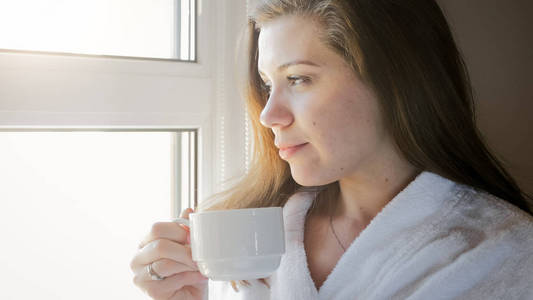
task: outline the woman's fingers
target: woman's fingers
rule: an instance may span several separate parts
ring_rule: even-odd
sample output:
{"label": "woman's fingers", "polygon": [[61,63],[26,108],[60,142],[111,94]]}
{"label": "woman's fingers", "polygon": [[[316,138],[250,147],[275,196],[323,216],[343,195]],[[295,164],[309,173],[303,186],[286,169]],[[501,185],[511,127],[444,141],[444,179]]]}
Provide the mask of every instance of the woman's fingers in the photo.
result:
{"label": "woman's fingers", "polygon": [[[140,249],[152,241],[159,239],[166,239],[174,241],[183,244],[185,244],[187,241],[188,230],[184,229],[180,224],[173,222],[157,222],[152,225],[149,234],[145,236],[141,242],[138,247]],[[188,219],[190,213],[192,213],[194,209],[188,208],[181,212],[181,217]]]}
{"label": "woman's fingers", "polygon": [[[206,285],[207,279],[199,273],[196,263],[192,259],[192,257],[190,245],[185,245],[188,241],[189,231],[189,227],[173,222],[156,222],[152,227],[150,231],[139,245],[139,249],[131,261],[130,266],[134,273],[134,283],[147,293],[151,297],[156,300],[163,299],[167,300],[172,299],[201,299]],[[149,273],[148,266],[150,266],[153,272],[163,278],[162,280],[153,280]],[[186,209],[181,214],[182,217],[188,219],[189,214],[194,211],[191,209]]]}
{"label": "woman's fingers", "polygon": [[190,271],[198,271],[198,268],[193,268],[183,263],[168,259],[161,259],[152,263],[152,269],[157,272],[160,276],[164,277],[168,277],[178,273]]}
{"label": "woman's fingers", "polygon": [[180,289],[185,286],[195,285],[206,282],[208,279],[202,275],[199,271],[188,271],[176,274],[175,274],[165,279],[168,280],[168,286],[172,289]]}
{"label": "woman's fingers", "polygon": [[133,259],[130,265],[132,270],[136,271],[140,268],[152,262],[162,259],[169,259],[186,265],[195,270],[197,270],[197,265],[193,261],[190,247],[165,239],[160,239],[151,242],[141,249]]}
{"label": "woman's fingers", "polygon": [[[169,299],[173,295],[179,290],[186,286],[198,285],[207,282],[207,278],[203,277],[199,272],[195,271],[193,272],[189,271],[176,274],[159,281],[142,282],[141,285],[146,292],[149,296],[155,299]],[[136,281],[135,284],[139,285]]]}
{"label": "woman's fingers", "polygon": [[165,239],[177,242],[178,243],[184,244],[187,242],[187,238],[188,232],[182,227],[178,224],[174,222],[157,222],[152,225],[150,232],[146,235],[139,245],[139,249],[143,248],[147,244],[155,240],[160,239]]}
{"label": "woman's fingers", "polygon": [[[160,259],[152,263],[152,271],[164,278],[169,277],[175,274],[183,272],[192,272],[197,271],[189,266],[169,259]],[[135,281],[139,282],[146,281],[153,281],[148,271],[147,266],[143,266],[144,269],[137,272]]]}

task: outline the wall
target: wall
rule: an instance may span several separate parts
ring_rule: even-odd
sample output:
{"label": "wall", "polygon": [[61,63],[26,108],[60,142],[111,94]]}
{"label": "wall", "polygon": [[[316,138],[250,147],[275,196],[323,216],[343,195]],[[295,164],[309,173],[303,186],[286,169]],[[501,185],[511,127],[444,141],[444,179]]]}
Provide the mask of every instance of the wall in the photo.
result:
{"label": "wall", "polygon": [[525,191],[533,194],[533,52],[533,1],[529,0],[440,0],[439,3],[447,16],[459,46],[463,53],[470,73],[475,95],[478,125],[492,150],[505,161],[508,169]]}

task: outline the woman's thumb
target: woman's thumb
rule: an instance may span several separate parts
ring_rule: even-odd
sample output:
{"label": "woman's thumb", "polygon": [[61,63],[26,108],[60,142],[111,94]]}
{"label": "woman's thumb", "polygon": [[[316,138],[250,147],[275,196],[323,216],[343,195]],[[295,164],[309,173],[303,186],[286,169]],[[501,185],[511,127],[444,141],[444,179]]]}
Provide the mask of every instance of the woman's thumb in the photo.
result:
{"label": "woman's thumb", "polygon": [[189,214],[195,211],[191,208],[185,208],[187,209],[183,210],[180,216],[180,217],[188,219],[189,218]]}

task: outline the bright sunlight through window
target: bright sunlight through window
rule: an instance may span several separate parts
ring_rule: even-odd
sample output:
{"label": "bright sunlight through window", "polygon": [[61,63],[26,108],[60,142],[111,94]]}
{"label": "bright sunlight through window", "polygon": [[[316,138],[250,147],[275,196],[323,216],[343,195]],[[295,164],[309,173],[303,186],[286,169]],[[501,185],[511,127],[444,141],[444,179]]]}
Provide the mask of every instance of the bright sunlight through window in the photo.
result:
{"label": "bright sunlight through window", "polygon": [[195,194],[189,190],[195,186],[195,131],[181,132],[92,132],[0,132],[0,197],[1,201],[0,224],[3,242],[0,251],[1,281],[0,299],[43,299],[66,300],[123,299],[148,299],[146,295],[133,285],[129,263],[137,248],[137,244],[155,220],[168,220],[183,206],[193,205],[190,198],[181,200],[183,189],[187,190],[186,196]]}
{"label": "bright sunlight through window", "polygon": [[67,0],[1,0],[0,5],[0,49],[24,50],[84,54],[158,58],[188,60],[195,60],[195,0]]}

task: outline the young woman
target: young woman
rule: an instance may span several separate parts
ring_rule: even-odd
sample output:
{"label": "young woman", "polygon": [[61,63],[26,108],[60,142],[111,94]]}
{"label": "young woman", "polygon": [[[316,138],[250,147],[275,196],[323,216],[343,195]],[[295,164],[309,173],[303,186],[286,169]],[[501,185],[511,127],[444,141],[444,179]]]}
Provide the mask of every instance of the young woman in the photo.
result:
{"label": "young woman", "polygon": [[[433,0],[265,0],[260,3],[250,17],[248,32],[249,56],[247,96],[248,110],[254,129],[255,152],[250,173],[236,187],[212,198],[217,200],[209,209],[283,206],[287,249],[279,268],[271,278],[236,283],[210,282],[210,292],[221,299],[533,299],[533,217],[526,196],[484,144],[475,125],[472,96],[466,69],[441,11]],[[202,299],[208,284],[192,261],[185,231],[174,223],[162,222],[154,225],[131,264],[137,285],[155,299]]]}

